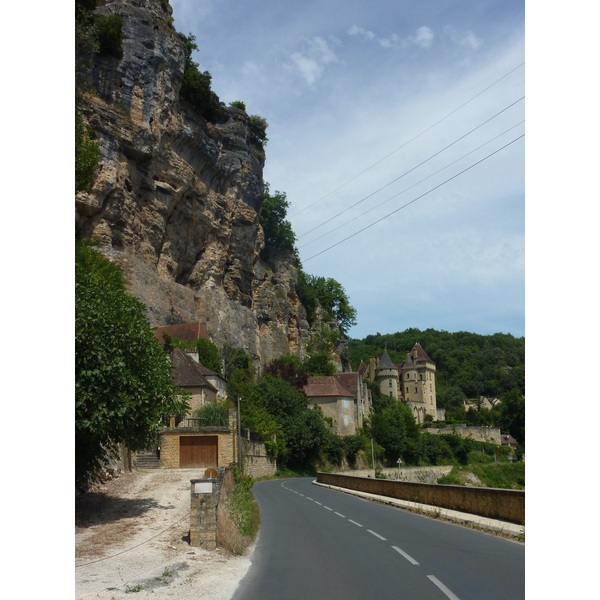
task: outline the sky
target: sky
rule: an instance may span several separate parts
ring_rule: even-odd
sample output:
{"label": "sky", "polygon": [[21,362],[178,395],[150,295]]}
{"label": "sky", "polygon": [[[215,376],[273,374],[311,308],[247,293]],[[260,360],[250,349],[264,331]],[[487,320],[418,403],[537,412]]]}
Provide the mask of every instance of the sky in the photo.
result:
{"label": "sky", "polygon": [[305,272],[331,278],[340,281],[357,313],[357,325],[348,331],[351,338],[402,331],[410,327],[492,334],[499,331],[519,337],[525,335],[525,19],[523,2],[481,1],[409,3],[389,0],[372,2],[324,1],[312,2],[171,0],[175,29],[185,34],[194,33],[199,49],[192,58],[212,75],[212,88],[226,104],[241,99],[249,114],[263,116],[269,124],[264,177],[273,191],[285,192],[290,205],[288,212]]}

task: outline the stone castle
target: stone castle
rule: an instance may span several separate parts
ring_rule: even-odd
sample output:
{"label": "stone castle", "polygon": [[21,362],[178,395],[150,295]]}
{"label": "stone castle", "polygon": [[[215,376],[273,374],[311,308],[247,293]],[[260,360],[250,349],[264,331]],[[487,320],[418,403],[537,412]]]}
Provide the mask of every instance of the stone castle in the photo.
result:
{"label": "stone castle", "polygon": [[379,360],[371,356],[368,367],[362,363],[359,369],[369,381],[375,381],[379,384],[381,393],[403,402],[410,408],[418,424],[423,423],[426,415],[430,415],[434,420],[444,420],[443,409],[437,410],[435,378],[436,366],[418,342],[413,347],[402,364],[394,364],[385,349]]}

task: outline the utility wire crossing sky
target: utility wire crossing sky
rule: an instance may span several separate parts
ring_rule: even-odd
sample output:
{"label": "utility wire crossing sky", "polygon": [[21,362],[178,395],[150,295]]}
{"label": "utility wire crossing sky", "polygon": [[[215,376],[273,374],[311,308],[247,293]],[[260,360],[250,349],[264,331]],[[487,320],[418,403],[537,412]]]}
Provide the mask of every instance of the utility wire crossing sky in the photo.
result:
{"label": "utility wire crossing sky", "polygon": [[[501,332],[524,336],[524,23],[523,0],[403,3],[390,0],[283,3],[272,0],[212,2],[208,0],[170,0],[177,31],[194,34],[199,48],[192,58],[212,75],[212,88],[225,103],[243,100],[249,115],[260,115],[269,123],[264,178],[271,190],[284,192],[290,204],[288,217],[297,236],[300,260],[310,274],[334,278],[344,286],[359,322],[348,334],[359,339],[371,333],[391,333],[412,327],[489,334]],[[393,206],[408,189],[413,196],[401,206]]]}

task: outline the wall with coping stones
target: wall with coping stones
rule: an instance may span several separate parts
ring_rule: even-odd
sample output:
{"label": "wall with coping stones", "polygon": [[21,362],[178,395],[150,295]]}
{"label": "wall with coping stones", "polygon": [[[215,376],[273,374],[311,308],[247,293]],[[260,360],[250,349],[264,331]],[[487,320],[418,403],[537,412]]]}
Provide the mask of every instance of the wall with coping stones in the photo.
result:
{"label": "wall with coping stones", "polygon": [[245,475],[249,475],[254,478],[265,477],[274,475],[277,469],[276,460],[267,454],[264,442],[256,442],[242,438],[242,457],[243,471]]}
{"label": "wall with coping stones", "polygon": [[[231,468],[217,468],[217,478],[211,479],[207,478],[195,479],[190,480],[191,501],[190,508],[190,546],[199,547],[209,550],[214,550],[217,546],[217,510],[219,503],[224,501],[231,495],[233,488],[233,473]],[[212,492],[202,493],[196,492],[196,484],[212,484]]]}
{"label": "wall with coping stones", "polygon": [[371,479],[318,472],[317,481],[324,484],[425,504],[519,524],[525,523],[525,491],[511,490],[492,488],[479,488],[448,485],[418,483]]}

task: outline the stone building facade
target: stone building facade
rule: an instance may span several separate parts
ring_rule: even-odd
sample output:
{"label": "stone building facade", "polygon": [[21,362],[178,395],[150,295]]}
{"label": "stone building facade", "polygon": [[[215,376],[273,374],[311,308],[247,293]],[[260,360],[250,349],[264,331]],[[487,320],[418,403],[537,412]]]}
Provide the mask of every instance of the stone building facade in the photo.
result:
{"label": "stone building facade", "polygon": [[435,378],[436,366],[426,353],[419,343],[416,343],[402,364],[395,365],[385,349],[379,360],[372,356],[365,371],[370,381],[376,381],[380,386],[381,393],[403,402],[410,408],[418,424],[423,424],[426,415],[430,415],[435,421],[439,419],[436,400]]}

